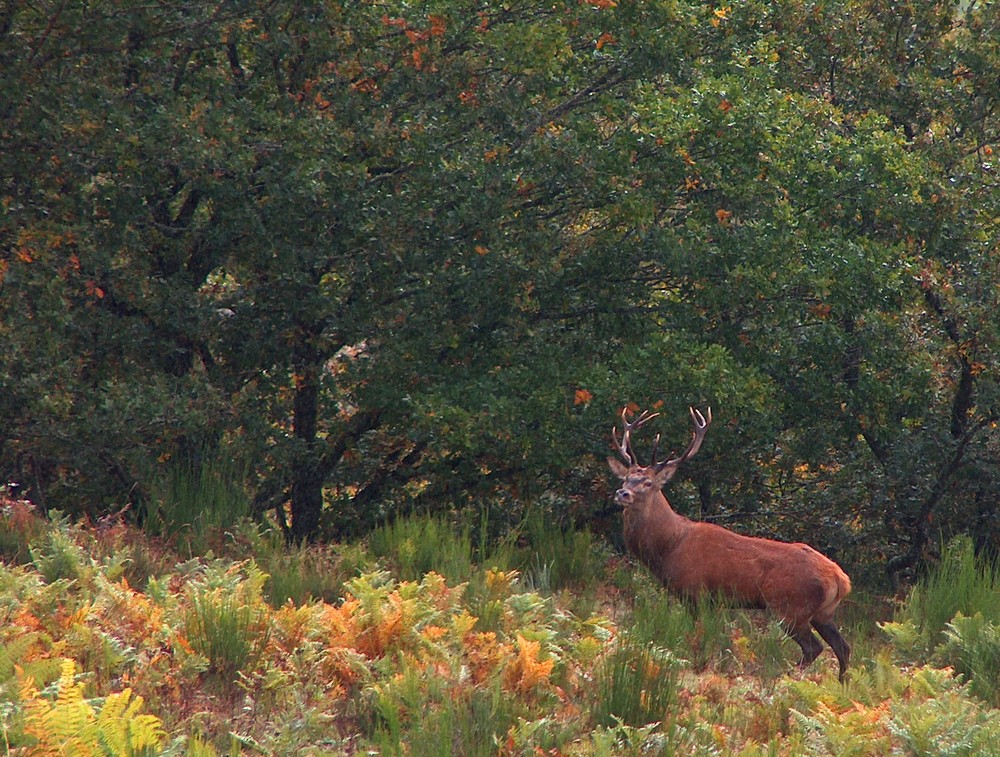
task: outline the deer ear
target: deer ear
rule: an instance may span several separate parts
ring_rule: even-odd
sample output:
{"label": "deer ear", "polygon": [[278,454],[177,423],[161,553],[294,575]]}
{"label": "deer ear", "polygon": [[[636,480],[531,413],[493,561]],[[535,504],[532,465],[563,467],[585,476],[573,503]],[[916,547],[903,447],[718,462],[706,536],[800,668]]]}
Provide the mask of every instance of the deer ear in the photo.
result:
{"label": "deer ear", "polygon": [[612,472],[616,476],[620,479],[624,480],[628,473],[629,468],[617,459],[612,457],[608,457],[607,461]]}
{"label": "deer ear", "polygon": [[656,474],[654,478],[654,482],[657,486],[661,487],[671,480],[677,471],[679,465],[667,465]]}

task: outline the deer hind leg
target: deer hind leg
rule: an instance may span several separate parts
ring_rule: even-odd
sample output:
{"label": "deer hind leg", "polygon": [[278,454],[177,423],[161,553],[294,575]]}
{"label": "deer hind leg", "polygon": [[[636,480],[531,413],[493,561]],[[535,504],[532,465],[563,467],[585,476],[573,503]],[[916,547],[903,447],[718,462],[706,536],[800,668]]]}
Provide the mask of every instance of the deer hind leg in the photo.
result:
{"label": "deer hind leg", "polygon": [[843,683],[848,665],[851,651],[851,647],[841,634],[836,626],[833,622],[828,622],[822,623],[814,621],[811,623],[823,640],[827,642],[833,650],[838,660],[839,666],[839,681]]}
{"label": "deer hind leg", "polygon": [[790,637],[796,641],[801,648],[803,655],[799,665],[800,668],[805,668],[817,658],[821,652],[823,648],[821,643],[807,626],[803,627],[791,628],[786,631]]}

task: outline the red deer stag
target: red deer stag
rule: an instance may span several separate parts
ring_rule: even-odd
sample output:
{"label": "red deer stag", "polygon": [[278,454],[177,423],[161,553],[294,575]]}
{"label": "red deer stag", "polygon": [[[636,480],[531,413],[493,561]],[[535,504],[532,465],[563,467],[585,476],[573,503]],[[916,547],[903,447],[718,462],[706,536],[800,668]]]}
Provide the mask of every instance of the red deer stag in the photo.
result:
{"label": "red deer stag", "polygon": [[809,626],[813,627],[833,650],[838,660],[840,681],[844,680],[851,649],[832,620],[834,611],[851,589],[850,579],[837,564],[804,543],[790,543],[741,535],[714,524],[692,521],[673,510],[661,490],[682,464],[699,450],[712,417],[710,408],[706,416],[691,408],[694,429],[688,449],[677,458],[655,461],[659,435],[654,442],[653,461],[647,468],[639,464],[632,450],[631,431],[657,416],[645,411],[629,423],[625,407],[621,414],[624,430],[620,441],[614,429],[611,435],[626,465],[611,457],[607,458],[612,472],[624,482],[614,498],[622,507],[625,546],[669,589],[689,599],[706,592],[719,594],[743,606],[771,609],[781,621],[784,629],[802,648],[801,668],[810,664],[824,648]]}

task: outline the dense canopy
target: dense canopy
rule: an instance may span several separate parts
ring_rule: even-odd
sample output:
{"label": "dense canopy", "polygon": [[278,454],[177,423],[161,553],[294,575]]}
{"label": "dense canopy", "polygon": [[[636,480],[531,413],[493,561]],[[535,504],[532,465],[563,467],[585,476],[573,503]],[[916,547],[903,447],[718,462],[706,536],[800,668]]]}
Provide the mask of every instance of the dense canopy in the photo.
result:
{"label": "dense canopy", "polygon": [[701,454],[672,489],[676,509],[759,533],[808,538],[861,574],[909,570],[950,533],[971,532],[981,548],[1000,544],[997,416],[1000,189],[994,149],[1000,149],[1000,7],[996,3],[862,0],[787,0],[713,5],[679,0],[337,2],[316,0],[2,3],[0,28],[0,473],[43,507],[96,517],[125,508],[152,522],[182,468],[246,483],[257,515],[275,512],[291,539],[328,538],[364,531],[398,509],[515,512],[531,503],[582,521],[609,510],[608,432],[623,404],[660,409],[664,440],[684,444],[688,405],[711,406],[717,420]]}

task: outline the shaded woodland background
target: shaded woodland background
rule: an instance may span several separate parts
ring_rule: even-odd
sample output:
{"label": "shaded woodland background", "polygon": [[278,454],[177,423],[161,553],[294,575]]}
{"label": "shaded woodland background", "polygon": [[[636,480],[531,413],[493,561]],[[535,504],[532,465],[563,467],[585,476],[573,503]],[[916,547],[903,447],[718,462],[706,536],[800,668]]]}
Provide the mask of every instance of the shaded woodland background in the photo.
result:
{"label": "shaded woodland background", "polygon": [[[656,408],[668,444],[685,444],[689,405],[712,406],[716,419],[704,449],[670,491],[677,510],[752,533],[810,540],[863,580],[906,575],[953,534],[970,534],[981,551],[1000,546],[997,415],[1000,193],[994,149],[1000,149],[1000,7],[991,2],[790,1],[719,4],[598,0],[556,2],[105,2],[0,2],[0,474],[40,508],[98,519],[124,510],[154,531],[186,517],[276,517],[290,540],[342,539],[364,534],[397,512],[454,513],[500,521],[539,507],[553,521],[599,524],[610,516],[609,431],[624,403]],[[181,485],[213,492],[197,514],[171,512]]]}

